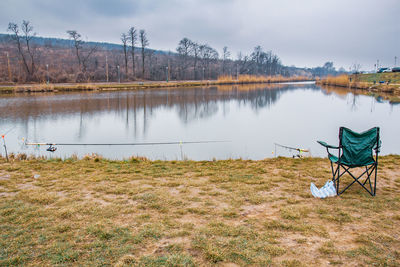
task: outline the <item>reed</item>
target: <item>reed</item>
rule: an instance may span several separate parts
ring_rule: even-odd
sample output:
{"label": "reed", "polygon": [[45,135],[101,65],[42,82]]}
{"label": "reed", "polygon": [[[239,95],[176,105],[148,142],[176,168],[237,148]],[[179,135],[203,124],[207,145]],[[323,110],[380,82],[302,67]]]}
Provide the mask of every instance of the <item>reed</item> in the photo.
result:
{"label": "reed", "polygon": [[274,76],[253,75],[249,75],[245,74],[243,75],[239,75],[238,77],[234,76],[228,75],[219,76],[216,82],[216,83],[221,84],[238,84],[259,83],[264,83],[285,82],[305,81],[312,80],[308,77],[304,76],[297,76],[285,77],[280,75]]}
{"label": "reed", "polygon": [[357,77],[359,76],[350,77],[347,75],[340,75],[338,76],[328,76],[325,78],[317,82],[319,84],[325,85],[332,86],[346,87],[354,89],[361,89],[365,90],[370,88],[372,84],[367,82],[362,81]]}

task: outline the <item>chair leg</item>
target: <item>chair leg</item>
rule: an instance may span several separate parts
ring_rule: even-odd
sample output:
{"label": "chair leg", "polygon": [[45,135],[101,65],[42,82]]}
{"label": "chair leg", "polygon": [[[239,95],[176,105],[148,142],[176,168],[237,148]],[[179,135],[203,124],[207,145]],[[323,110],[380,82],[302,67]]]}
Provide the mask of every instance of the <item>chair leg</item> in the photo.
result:
{"label": "chair leg", "polygon": [[337,195],[340,195],[339,190],[340,174],[340,164],[338,164],[337,171],[337,187],[336,189]]}
{"label": "chair leg", "polygon": [[376,162],[375,168],[375,172],[374,185],[373,196],[377,195],[376,194],[376,184],[377,176],[378,166]]}
{"label": "chair leg", "polygon": [[371,175],[374,170],[374,167],[376,167],[375,163],[374,165],[372,165],[364,171],[361,175],[356,178],[349,170],[351,168],[347,168],[343,167],[344,171],[342,174],[343,175],[347,172],[354,180],[353,182],[346,186],[340,194],[341,194],[347,190],[350,186],[357,182],[360,186],[361,186],[372,196],[374,196],[374,192],[369,190],[364,186],[365,185],[365,181],[363,185],[362,183],[358,180],[364,176],[364,174]]}
{"label": "chair leg", "polygon": [[334,181],[335,189],[336,187],[336,174],[337,170],[338,169],[334,170],[333,164],[334,163],[330,162],[331,166],[332,178],[333,183]]}
{"label": "chair leg", "polygon": [[[367,178],[369,182],[370,190],[370,191],[372,194],[373,195],[374,195],[371,181],[371,175],[374,171],[374,167],[370,172],[367,171],[367,174],[368,178]],[[367,167],[365,168],[367,169]]]}

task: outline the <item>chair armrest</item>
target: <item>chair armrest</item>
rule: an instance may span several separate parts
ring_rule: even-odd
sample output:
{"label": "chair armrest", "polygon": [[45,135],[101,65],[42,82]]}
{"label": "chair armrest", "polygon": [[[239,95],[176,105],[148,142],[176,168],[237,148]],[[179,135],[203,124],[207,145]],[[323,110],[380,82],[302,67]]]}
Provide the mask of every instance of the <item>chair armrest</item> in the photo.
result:
{"label": "chair armrest", "polygon": [[381,144],[382,143],[380,139],[379,141],[374,148],[374,149],[376,152],[380,152]]}
{"label": "chair armrest", "polygon": [[330,145],[325,142],[321,141],[317,141],[319,144],[327,148],[338,149],[340,148],[338,146],[334,146]]}

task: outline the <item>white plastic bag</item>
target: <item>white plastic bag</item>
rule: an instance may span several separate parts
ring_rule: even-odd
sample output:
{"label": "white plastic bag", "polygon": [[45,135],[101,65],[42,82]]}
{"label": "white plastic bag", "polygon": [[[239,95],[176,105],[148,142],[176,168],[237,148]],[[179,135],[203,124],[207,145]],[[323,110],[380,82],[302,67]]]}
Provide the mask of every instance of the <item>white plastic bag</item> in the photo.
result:
{"label": "white plastic bag", "polygon": [[310,189],[313,196],[317,198],[321,198],[332,197],[337,195],[335,187],[333,181],[327,181],[325,185],[319,189],[316,187],[314,183],[311,183]]}

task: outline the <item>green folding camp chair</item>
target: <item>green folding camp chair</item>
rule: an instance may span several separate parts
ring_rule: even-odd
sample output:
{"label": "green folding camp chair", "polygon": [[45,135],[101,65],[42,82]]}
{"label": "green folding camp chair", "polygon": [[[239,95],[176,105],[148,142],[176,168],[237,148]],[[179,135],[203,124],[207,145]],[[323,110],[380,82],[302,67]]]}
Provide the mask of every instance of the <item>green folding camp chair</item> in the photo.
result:
{"label": "green folding camp chair", "polygon": [[[378,126],[361,133],[357,133],[345,127],[340,127],[339,132],[339,146],[333,146],[321,141],[316,141],[326,148],[331,165],[332,175],[332,179],[334,182],[337,194],[339,195],[346,191],[349,187],[355,183],[357,183],[363,187],[367,192],[375,197],[376,191],[377,168],[378,164],[378,154],[380,150],[381,143],[380,138],[380,130]],[[354,180],[341,191],[339,191],[340,178],[347,172]],[[350,169],[358,167],[365,167],[365,171],[356,178],[350,171]],[[329,149],[338,149],[338,157],[330,153]],[[360,179],[366,174],[366,179],[362,182]],[[374,180],[373,185],[371,179],[374,175]],[[375,158],[373,155],[373,151],[375,151]],[[334,168],[334,164],[336,164],[337,168]],[[343,170],[341,173],[341,167]]]}

